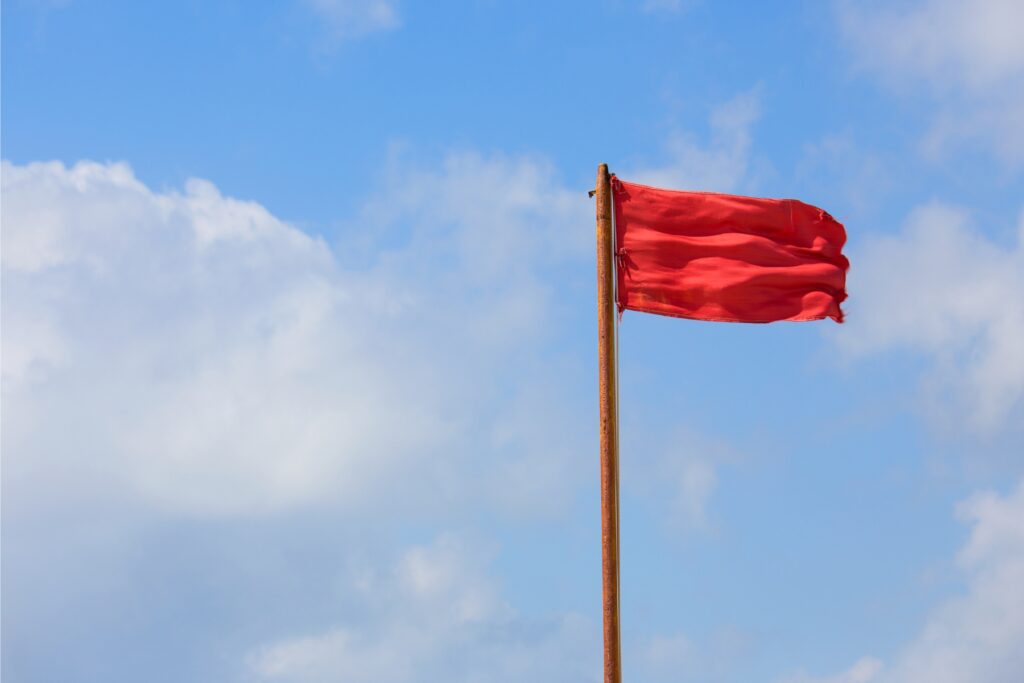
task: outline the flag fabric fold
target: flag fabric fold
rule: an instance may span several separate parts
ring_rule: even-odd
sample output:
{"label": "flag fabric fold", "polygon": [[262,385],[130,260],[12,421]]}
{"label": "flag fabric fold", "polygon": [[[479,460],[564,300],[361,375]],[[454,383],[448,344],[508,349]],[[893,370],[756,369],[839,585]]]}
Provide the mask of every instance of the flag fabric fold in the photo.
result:
{"label": "flag fabric fold", "polygon": [[663,190],[611,177],[616,243],[617,299],[619,311],[630,310],[698,320],[757,323],[816,320],[828,317],[842,323],[841,302],[846,299],[845,282],[849,262],[841,252],[847,238],[843,226],[824,210],[793,199],[766,199],[702,192]]}

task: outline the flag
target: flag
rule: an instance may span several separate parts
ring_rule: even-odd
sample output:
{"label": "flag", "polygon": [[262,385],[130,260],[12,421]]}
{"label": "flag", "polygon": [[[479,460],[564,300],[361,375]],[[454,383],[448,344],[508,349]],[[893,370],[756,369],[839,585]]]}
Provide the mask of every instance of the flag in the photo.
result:
{"label": "flag", "polygon": [[618,308],[698,320],[757,323],[816,320],[828,317],[842,323],[841,302],[846,299],[845,278],[849,263],[842,251],[846,238],[844,227],[824,210],[793,199],[765,199],[713,193],[663,190],[611,177],[614,216]]}

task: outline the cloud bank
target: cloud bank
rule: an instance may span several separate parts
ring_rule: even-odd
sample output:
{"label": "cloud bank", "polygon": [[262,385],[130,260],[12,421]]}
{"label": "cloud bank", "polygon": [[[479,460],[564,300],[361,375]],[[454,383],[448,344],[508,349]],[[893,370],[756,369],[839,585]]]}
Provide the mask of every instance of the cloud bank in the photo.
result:
{"label": "cloud bank", "polygon": [[[28,497],[60,471],[59,480],[176,514],[223,516],[262,514],[315,504],[358,505],[386,490],[422,502],[428,489],[454,500],[471,490],[491,489],[487,500],[550,508],[574,479],[565,469],[576,456],[556,427],[575,407],[557,400],[565,374],[549,373],[538,343],[559,330],[550,282],[539,274],[577,256],[572,226],[586,225],[587,202],[561,188],[542,161],[451,155],[440,174],[412,169],[393,172],[396,187],[420,189],[395,196],[386,188],[363,215],[362,234],[390,234],[395,246],[344,269],[334,248],[276,218],[260,205],[223,196],[209,181],[190,180],[182,191],[156,192],[139,182],[125,164],[5,164],[3,171],[4,423],[5,479]],[[508,357],[536,355],[532,368],[510,368]],[[505,487],[528,472],[531,486]]]}

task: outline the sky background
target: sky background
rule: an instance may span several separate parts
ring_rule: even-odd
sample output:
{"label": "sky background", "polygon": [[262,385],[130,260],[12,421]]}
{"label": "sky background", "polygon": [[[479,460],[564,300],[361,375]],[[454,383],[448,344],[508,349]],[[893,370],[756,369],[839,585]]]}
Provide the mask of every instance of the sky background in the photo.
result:
{"label": "sky background", "polygon": [[7,0],[2,7],[2,624],[5,682],[246,682],[595,681],[600,679],[600,577],[593,181],[599,161],[626,179],[671,187],[801,199],[825,208],[848,228],[848,322],[757,326],[703,323],[627,313],[621,323],[622,610],[625,680],[655,683],[1017,683],[1024,666],[1024,146],[1024,4],[1013,0],[944,0],[745,3],[677,0],[562,2],[355,0],[117,2],[112,0]]}

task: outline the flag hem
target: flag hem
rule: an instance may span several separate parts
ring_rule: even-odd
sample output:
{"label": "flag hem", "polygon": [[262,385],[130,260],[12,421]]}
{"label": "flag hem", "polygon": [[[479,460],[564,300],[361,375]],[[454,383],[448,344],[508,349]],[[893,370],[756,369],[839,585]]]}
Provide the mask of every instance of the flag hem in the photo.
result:
{"label": "flag hem", "polygon": [[706,316],[688,315],[676,312],[668,312],[653,308],[630,305],[622,305],[621,311],[631,310],[638,312],[690,320],[710,322],[722,322],[756,324],[767,324],[775,322],[805,322],[828,319],[832,319],[838,324],[844,324],[845,316],[841,308],[837,303],[838,314],[824,314],[777,319],[755,320],[713,316]]}

